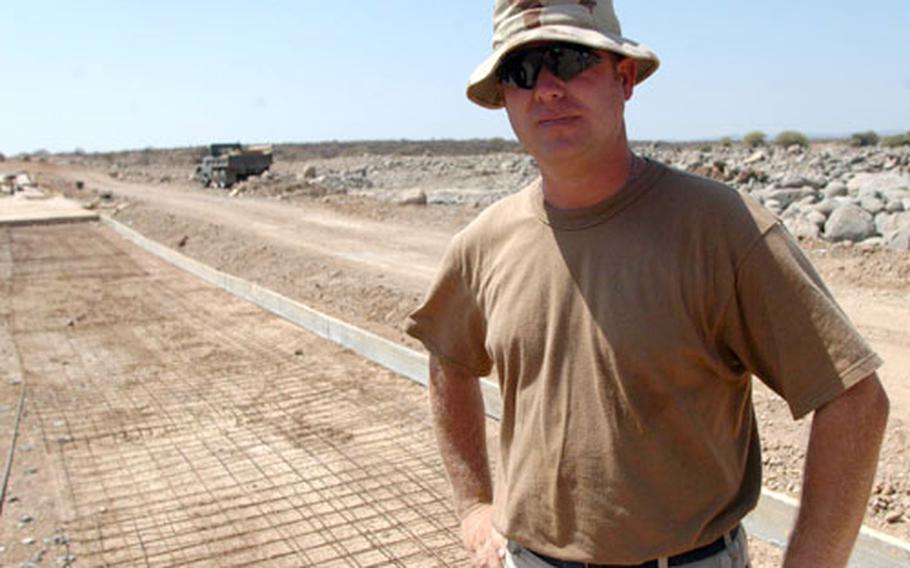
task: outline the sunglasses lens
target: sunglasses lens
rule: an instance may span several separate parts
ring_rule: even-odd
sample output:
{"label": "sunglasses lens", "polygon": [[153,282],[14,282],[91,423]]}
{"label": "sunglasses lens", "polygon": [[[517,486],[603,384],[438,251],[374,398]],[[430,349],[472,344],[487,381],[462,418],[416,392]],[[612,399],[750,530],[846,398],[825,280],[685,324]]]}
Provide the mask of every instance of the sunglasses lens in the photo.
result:
{"label": "sunglasses lens", "polygon": [[590,52],[574,49],[556,48],[550,51],[550,64],[546,66],[554,75],[564,81],[568,81],[588,68],[593,64],[593,58],[597,56]]}
{"label": "sunglasses lens", "polygon": [[499,83],[524,89],[532,89],[535,85],[542,68],[546,67],[550,72],[563,81],[568,81],[602,60],[595,52],[585,47],[569,44],[550,44],[514,52],[506,57],[496,72]]}
{"label": "sunglasses lens", "polygon": [[543,66],[543,54],[536,51],[528,50],[513,54],[506,58],[500,66],[497,72],[498,79],[503,84],[524,89],[532,89]]}

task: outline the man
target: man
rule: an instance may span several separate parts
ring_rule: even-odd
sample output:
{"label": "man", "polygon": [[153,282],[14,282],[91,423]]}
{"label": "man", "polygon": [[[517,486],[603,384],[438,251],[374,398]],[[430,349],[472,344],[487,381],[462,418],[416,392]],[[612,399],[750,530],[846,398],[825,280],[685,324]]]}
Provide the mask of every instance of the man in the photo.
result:
{"label": "man", "polygon": [[[634,156],[627,141],[622,112],[636,85],[656,70],[659,60],[649,49],[622,37],[610,0],[495,0],[493,54],[472,74],[467,97],[484,107],[505,107],[518,139],[539,164],[542,178],[526,189],[491,206],[453,240],[424,305],[412,314],[407,331],[422,341],[431,353],[430,397],[442,458],[451,482],[464,540],[475,566],[746,566],[749,562],[740,521],[755,505],[761,488],[761,457],[751,398],[751,375],[757,376],[785,399],[796,418],[814,412],[799,517],[786,553],[786,567],[845,566],[862,520],[888,412],[888,401],[874,372],[881,362],[858,335],[778,219],[728,187]],[[478,378],[496,370],[503,402],[495,493],[490,479]]]}

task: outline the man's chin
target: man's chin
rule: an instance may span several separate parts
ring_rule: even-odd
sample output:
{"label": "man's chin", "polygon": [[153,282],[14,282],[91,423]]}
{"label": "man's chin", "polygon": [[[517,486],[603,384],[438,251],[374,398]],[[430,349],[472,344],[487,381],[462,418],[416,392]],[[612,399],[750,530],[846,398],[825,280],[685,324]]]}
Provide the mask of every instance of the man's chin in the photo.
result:
{"label": "man's chin", "polygon": [[553,161],[570,160],[575,157],[590,150],[590,144],[586,143],[583,137],[574,135],[550,133],[551,135],[540,137],[535,145],[533,149],[528,150],[539,161]]}

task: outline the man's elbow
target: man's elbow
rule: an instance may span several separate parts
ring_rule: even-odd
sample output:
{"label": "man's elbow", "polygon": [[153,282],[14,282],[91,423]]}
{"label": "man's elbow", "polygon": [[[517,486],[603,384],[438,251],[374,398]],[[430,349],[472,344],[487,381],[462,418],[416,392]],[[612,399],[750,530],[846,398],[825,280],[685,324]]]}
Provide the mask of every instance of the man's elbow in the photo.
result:
{"label": "man's elbow", "polygon": [[890,401],[877,375],[873,373],[850,388],[842,394],[819,409],[819,415],[828,414],[845,419],[852,423],[868,428],[867,431],[884,430],[886,426],[890,410]]}

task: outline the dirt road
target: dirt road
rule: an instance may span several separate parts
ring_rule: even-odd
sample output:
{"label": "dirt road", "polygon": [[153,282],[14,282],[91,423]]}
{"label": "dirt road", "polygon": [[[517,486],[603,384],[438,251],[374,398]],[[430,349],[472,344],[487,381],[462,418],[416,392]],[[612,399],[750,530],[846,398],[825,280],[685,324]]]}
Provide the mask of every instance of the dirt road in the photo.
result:
{"label": "dirt road", "polygon": [[197,184],[170,184],[152,187],[115,180],[103,173],[70,168],[59,168],[45,163],[39,171],[73,181],[80,179],[88,185],[112,192],[116,195],[148,203],[162,210],[188,218],[240,230],[259,242],[294,247],[356,267],[358,271],[385,275],[394,285],[411,291],[422,292],[430,279],[452,233],[426,226],[417,231],[413,226],[350,217],[324,208],[296,208],[276,200],[230,199],[226,193],[201,190]]}

